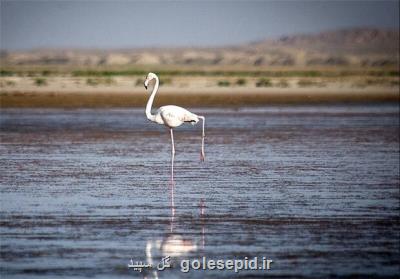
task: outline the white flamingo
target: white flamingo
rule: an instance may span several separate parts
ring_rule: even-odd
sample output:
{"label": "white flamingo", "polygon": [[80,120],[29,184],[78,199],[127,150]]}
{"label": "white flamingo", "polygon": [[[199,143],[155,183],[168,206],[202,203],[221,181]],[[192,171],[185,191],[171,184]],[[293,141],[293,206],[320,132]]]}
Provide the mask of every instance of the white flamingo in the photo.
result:
{"label": "white flamingo", "polygon": [[197,115],[181,107],[173,105],[169,105],[160,107],[155,114],[151,114],[151,110],[154,98],[157,92],[159,85],[159,79],[157,75],[153,73],[149,73],[144,81],[144,85],[147,91],[148,84],[151,80],[155,79],[155,84],[146,106],[146,115],[149,120],[167,126],[170,130],[172,148],[171,169],[171,181],[174,182],[174,161],[175,151],[173,133],[173,129],[185,123],[190,123],[194,126],[202,118],[202,138],[200,158],[201,162],[205,160],[204,148],[205,128],[205,117]]}

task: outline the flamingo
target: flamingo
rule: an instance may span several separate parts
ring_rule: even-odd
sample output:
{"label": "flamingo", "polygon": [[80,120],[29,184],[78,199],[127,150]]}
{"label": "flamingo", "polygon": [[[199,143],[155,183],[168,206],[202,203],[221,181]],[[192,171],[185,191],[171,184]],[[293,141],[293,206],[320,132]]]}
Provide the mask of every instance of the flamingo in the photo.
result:
{"label": "flamingo", "polygon": [[157,75],[153,73],[149,73],[146,78],[144,82],[144,86],[147,91],[149,82],[155,78],[155,84],[153,88],[152,92],[148,100],[145,111],[147,119],[158,124],[165,125],[170,131],[172,149],[171,150],[171,182],[175,181],[174,180],[174,164],[175,150],[173,133],[173,129],[180,126],[185,123],[189,123],[193,125],[197,124],[201,118],[202,122],[202,136],[200,158],[201,162],[205,160],[204,148],[205,128],[205,117],[193,113],[184,108],[178,106],[172,105],[163,106],[159,108],[155,115],[151,113],[152,104],[156,94],[159,87],[159,79]]}

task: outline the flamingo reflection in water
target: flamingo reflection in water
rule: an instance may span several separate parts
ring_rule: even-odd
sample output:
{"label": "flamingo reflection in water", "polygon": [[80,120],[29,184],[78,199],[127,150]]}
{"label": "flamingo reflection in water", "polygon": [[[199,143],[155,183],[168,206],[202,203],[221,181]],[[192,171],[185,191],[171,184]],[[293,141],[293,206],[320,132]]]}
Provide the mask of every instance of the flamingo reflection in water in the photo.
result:
{"label": "flamingo reflection in water", "polygon": [[[164,238],[147,240],[145,252],[146,254],[146,262],[154,266],[160,261],[158,260],[168,257],[172,260],[188,255],[197,251],[200,249],[204,251],[205,241],[205,230],[204,226],[205,206],[204,199],[201,199],[199,205],[200,209],[201,227],[201,237],[200,246],[196,240],[185,237],[178,233],[174,233],[175,217],[174,190],[174,186],[171,184],[170,208],[171,210],[169,233]],[[158,269],[152,269],[151,274],[147,274],[146,278],[158,278]]]}

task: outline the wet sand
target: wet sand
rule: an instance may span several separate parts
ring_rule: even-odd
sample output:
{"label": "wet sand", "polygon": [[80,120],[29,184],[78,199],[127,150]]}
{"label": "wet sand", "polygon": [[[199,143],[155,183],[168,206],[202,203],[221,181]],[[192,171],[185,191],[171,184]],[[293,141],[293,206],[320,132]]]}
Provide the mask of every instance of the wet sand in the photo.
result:
{"label": "wet sand", "polygon": [[[262,278],[266,276],[274,278],[390,278],[399,276],[400,253],[399,182],[399,112],[398,105],[377,105],[272,106],[264,107],[230,109],[212,108],[194,108],[194,112],[207,116],[206,139],[206,162],[199,163],[201,127],[189,125],[176,130],[176,184],[173,189],[169,183],[170,142],[167,129],[146,120],[142,109],[1,109],[1,192],[0,199],[1,278],[136,278],[226,278],[243,277]],[[218,270],[181,272],[178,264],[181,259],[197,259],[203,256],[212,259],[237,259],[247,257],[267,257],[274,261],[271,270],[246,271]],[[141,274],[126,267],[130,261],[156,262],[166,253],[171,255],[175,267],[161,272],[145,271]]]}
{"label": "wet sand", "polygon": [[[171,88],[161,89],[155,100],[155,106],[174,104],[183,106],[198,107],[256,106],[274,104],[303,104],[338,103],[399,102],[400,98],[398,88],[344,88],[340,89],[335,88],[302,88],[286,89],[272,88],[268,89],[258,88],[244,90],[240,88],[215,88],[198,90],[194,89]],[[47,89],[42,89],[35,91],[9,91],[0,93],[0,107],[5,108],[32,108],[37,107],[46,108],[83,108],[130,107],[144,107],[149,96],[143,89],[134,89],[130,88],[113,92],[112,89],[103,88],[95,89],[90,88],[86,90],[79,89],[71,91],[67,89],[58,89],[54,91]]]}

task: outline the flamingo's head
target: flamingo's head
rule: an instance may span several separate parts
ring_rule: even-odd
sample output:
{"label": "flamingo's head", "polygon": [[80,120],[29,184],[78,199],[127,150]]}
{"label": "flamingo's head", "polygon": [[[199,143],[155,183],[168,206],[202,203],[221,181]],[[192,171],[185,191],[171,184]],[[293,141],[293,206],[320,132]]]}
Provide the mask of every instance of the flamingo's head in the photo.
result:
{"label": "flamingo's head", "polygon": [[147,89],[148,85],[150,81],[156,78],[156,74],[150,72],[147,76],[144,82],[144,86],[147,91]]}

